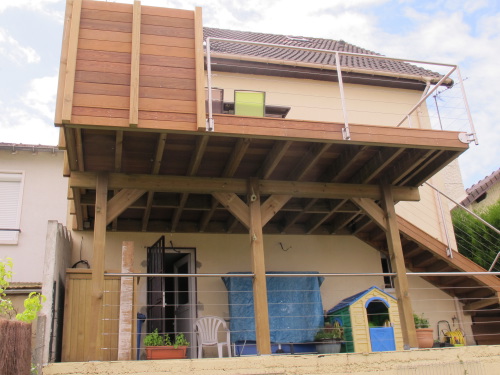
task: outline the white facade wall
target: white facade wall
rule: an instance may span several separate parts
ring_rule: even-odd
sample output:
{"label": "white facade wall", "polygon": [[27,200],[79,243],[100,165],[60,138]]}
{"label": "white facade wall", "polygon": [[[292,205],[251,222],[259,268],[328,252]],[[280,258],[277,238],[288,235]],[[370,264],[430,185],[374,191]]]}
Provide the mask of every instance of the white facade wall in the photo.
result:
{"label": "white facade wall", "polygon": [[[382,272],[380,256],[379,252],[353,236],[273,235],[264,235],[264,244],[266,271],[316,271],[322,273],[373,273]],[[196,272],[204,274],[211,273],[248,272],[252,271],[249,235],[187,234],[166,234],[166,243],[172,242],[175,247],[194,247],[196,251]],[[413,277],[409,279],[413,310],[418,313],[425,312],[433,328],[441,320],[453,321],[453,316],[461,316],[452,297],[418,277]],[[134,272],[146,273],[147,247],[151,245],[163,234],[159,233],[131,233],[107,232],[105,266],[107,272],[120,272],[122,241],[134,241],[135,254],[134,259]],[[384,289],[383,277],[377,276],[344,276],[342,277],[326,277],[321,287],[323,309],[328,310],[343,299],[374,285]],[[197,278],[197,300],[198,316],[214,315],[229,318],[227,291],[220,277]],[[93,238],[91,232],[73,232],[73,263],[79,260],[79,247],[82,242],[82,258],[88,260],[92,266],[92,250]],[[138,288],[138,311],[146,313],[146,294],[147,282],[146,277],[141,277]],[[469,322],[464,322],[464,328],[468,327]],[[393,289],[387,292],[394,294]]]}
{"label": "white facade wall", "polygon": [[67,219],[67,180],[62,176],[63,160],[63,152],[57,152],[37,151],[35,147],[35,152],[18,150],[14,153],[10,150],[0,149],[0,171],[6,172],[13,171],[24,171],[24,183],[22,195],[22,203],[20,217],[20,229],[17,244],[0,244],[0,259],[13,258],[14,268],[13,282],[42,282],[46,236],[48,221],[55,220],[65,224]]}

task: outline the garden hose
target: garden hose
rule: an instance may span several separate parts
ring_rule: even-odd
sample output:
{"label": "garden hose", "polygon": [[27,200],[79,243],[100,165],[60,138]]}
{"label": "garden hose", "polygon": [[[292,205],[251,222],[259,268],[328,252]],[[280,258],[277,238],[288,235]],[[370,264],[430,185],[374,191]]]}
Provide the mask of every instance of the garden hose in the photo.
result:
{"label": "garden hose", "polygon": [[445,333],[445,336],[448,337],[450,344],[457,345],[465,345],[465,338],[463,332],[459,329],[458,329],[454,331],[449,331]]}

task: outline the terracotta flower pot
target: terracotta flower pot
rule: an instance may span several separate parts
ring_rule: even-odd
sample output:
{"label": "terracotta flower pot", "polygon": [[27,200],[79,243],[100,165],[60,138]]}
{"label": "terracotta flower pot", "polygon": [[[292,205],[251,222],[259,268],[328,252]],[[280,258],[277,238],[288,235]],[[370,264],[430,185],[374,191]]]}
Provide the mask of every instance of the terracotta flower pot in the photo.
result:
{"label": "terracotta flower pot", "polygon": [[416,333],[418,345],[419,348],[429,348],[433,347],[434,340],[433,337],[433,329],[431,328],[418,328],[417,330],[416,328]]}
{"label": "terracotta flower pot", "polygon": [[176,348],[172,346],[146,346],[146,357],[148,360],[169,359],[182,359],[186,358],[186,354],[187,346],[180,346]]}

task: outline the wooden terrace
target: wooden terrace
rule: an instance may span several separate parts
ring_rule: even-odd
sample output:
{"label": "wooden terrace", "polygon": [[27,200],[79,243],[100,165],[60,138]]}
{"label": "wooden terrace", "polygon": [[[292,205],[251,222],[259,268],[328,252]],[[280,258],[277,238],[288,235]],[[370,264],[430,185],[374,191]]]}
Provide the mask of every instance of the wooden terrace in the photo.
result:
{"label": "wooden terrace", "polygon": [[[102,290],[106,231],[217,233],[253,233],[256,310],[265,311],[265,283],[261,234],[353,234],[391,254],[396,264],[395,270],[402,275],[416,256],[421,256],[415,266],[420,269],[431,264],[426,257],[434,258],[437,244],[428,244],[426,234],[403,233],[402,244],[394,211],[394,202],[419,200],[419,186],[467,149],[469,144],[460,141],[460,133],[411,128],[350,124],[351,140],[344,140],[342,134],[344,124],[261,117],[245,117],[226,114],[214,114],[214,131],[206,131],[204,50],[201,9],[189,11],[134,5],[85,0],[68,0],[65,25],[55,123],[61,128],[61,146],[66,150],[67,160],[64,173],[69,177],[71,208],[74,219],[73,229],[94,231],[93,305],[99,306],[98,290]],[[265,318],[257,324],[260,353],[268,353],[269,333]],[[442,269],[461,270],[456,260],[441,256]],[[498,281],[473,279],[476,284],[498,285]],[[410,327],[403,326],[406,341],[413,340]],[[399,291],[405,290],[405,277],[400,277]],[[407,322],[413,319],[408,308],[404,312]],[[489,291],[496,296],[499,286]],[[403,309],[406,297],[401,295]],[[96,322],[90,329],[96,332]]]}

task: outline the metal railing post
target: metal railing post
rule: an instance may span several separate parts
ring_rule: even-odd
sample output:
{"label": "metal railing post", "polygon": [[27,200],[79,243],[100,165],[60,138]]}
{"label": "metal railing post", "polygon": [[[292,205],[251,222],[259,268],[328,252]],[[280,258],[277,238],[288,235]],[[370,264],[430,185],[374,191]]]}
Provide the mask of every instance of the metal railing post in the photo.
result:
{"label": "metal railing post", "polygon": [[467,208],[444,193],[432,185],[427,182],[424,183],[429,186],[440,194],[442,195],[469,213],[478,220],[498,234],[500,234],[500,230],[490,224],[472,211]]}
{"label": "metal railing post", "polygon": [[459,67],[457,65],[457,74],[460,84],[462,95],[468,118],[471,132],[468,136],[471,136],[476,145],[478,145],[477,135],[475,129],[467,99],[463,82]]}
{"label": "metal railing post", "polygon": [[427,100],[427,99],[433,92],[437,90],[437,88],[459,67],[455,65],[456,66],[452,66],[451,70],[439,80],[437,84],[430,90],[428,92],[425,96],[422,96],[420,100],[414,106],[405,117],[395,126],[397,127],[401,126],[402,123],[404,123],[406,116],[410,116],[415,110],[419,108],[421,104]]}
{"label": "metal railing post", "polygon": [[443,209],[442,202],[439,192],[436,192],[437,196],[438,204],[440,210],[441,216],[443,223],[447,245],[446,251],[447,255],[449,258],[453,258],[453,255],[450,242],[450,239],[446,222],[446,220]]}
{"label": "metal railing post", "polygon": [[500,251],[499,251],[496,256],[492,264],[488,270],[488,272],[491,272],[492,271],[500,256]]}
{"label": "metal railing post", "polygon": [[344,121],[344,128],[342,129],[343,139],[346,140],[350,140],[350,134],[349,127],[347,110],[345,100],[344,90],[341,70],[340,59],[340,55],[338,51],[337,50],[335,54],[336,66],[336,70],[337,72],[340,91],[341,101],[343,113]]}
{"label": "metal railing post", "polygon": [[214,122],[212,108],[212,82],[211,59],[211,55],[210,44],[211,38],[206,38],[207,70],[207,75],[208,97],[207,99],[208,103],[208,117],[206,125],[206,131],[214,131]]}

